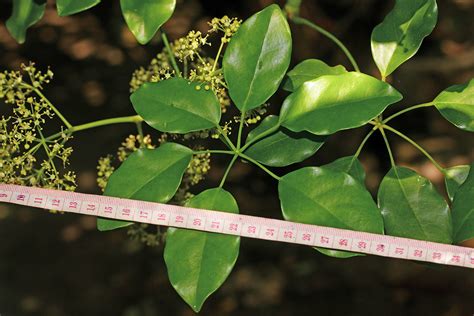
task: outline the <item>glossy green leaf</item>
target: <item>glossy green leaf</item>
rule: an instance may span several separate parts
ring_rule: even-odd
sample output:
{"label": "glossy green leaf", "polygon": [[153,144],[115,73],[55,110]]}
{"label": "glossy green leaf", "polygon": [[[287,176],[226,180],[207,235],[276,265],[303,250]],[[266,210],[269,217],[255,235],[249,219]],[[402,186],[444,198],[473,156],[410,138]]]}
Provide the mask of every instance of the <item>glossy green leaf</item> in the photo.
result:
{"label": "glossy green leaf", "polygon": [[362,165],[358,159],[354,156],[345,156],[347,157],[342,157],[322,167],[327,168],[333,170],[341,171],[347,173],[364,186],[365,186],[365,180],[366,176],[365,171]]}
{"label": "glossy green leaf", "polygon": [[347,72],[343,65],[339,65],[332,67],[328,65],[322,61],[317,59],[308,59],[301,62],[297,65],[290,71],[287,73],[287,77],[283,85],[283,89],[287,91],[293,92],[305,82],[318,78],[325,75],[337,75],[342,74]]}
{"label": "glossy green leaf", "polygon": [[385,230],[388,235],[445,243],[452,243],[452,223],[451,216],[448,204],[436,190],[431,182],[427,179],[419,175],[413,170],[403,167],[393,167],[386,175],[380,185],[378,196],[378,201],[384,220]]}
{"label": "glossy green leaf", "polygon": [[120,0],[122,13],[130,30],[140,44],[145,44],[150,41],[161,26],[170,18],[174,11],[176,4],[176,0]]}
{"label": "glossy green leaf", "polygon": [[[296,133],[281,127],[275,132],[259,140],[249,147],[245,152],[246,155],[268,166],[280,167],[287,166],[294,163],[300,162],[311,156],[323,145],[326,138],[325,136],[318,136],[305,132]],[[279,117],[273,115],[269,115],[254,129],[250,132],[247,138],[247,142],[251,141],[257,136],[278,125]]]}
{"label": "glossy green leaf", "polygon": [[9,32],[15,40],[19,43],[24,43],[26,35],[26,30],[40,20],[43,16],[46,4],[46,0],[13,0],[13,9],[11,15],[6,22],[6,26]]}
{"label": "glossy green leaf", "polygon": [[386,77],[390,74],[403,63],[412,57],[418,50],[421,45],[424,38],[431,33],[435,26],[437,21],[437,5],[435,0],[397,0],[395,5],[391,12],[386,16],[382,23],[376,26],[372,32],[371,41],[372,54],[382,76]]}
{"label": "glossy green leaf", "polygon": [[452,202],[455,194],[459,187],[463,184],[466,179],[468,175],[470,170],[470,166],[466,165],[459,165],[461,166],[456,166],[446,169],[445,182],[446,189],[449,197]]}
{"label": "glossy green leaf", "polygon": [[474,79],[471,79],[469,83],[461,85],[454,85],[441,92],[433,101],[436,107],[446,119],[459,128],[467,131],[474,132]]}
{"label": "glossy green leaf", "polygon": [[101,0],[56,0],[56,4],[59,17],[60,16],[66,16],[81,12],[93,7],[98,4],[99,4]]}
{"label": "glossy green leaf", "polygon": [[[116,197],[162,203],[166,203],[173,197],[181,182],[182,177],[191,160],[193,152],[188,148],[179,144],[173,143],[166,143],[155,149],[140,149],[129,156],[122,164],[110,177],[104,192],[104,195]],[[99,218],[97,223],[99,230],[104,231],[124,227],[133,224],[125,221],[101,219]]]}
{"label": "glossy green leaf", "polygon": [[[222,285],[230,273],[237,259],[239,252],[240,237],[236,236],[182,229],[170,228],[167,234],[164,256],[168,271],[168,275],[171,283],[180,296],[190,305],[195,312],[199,312],[205,300]],[[208,209],[234,213],[239,213],[237,203],[230,193],[220,188],[206,190],[188,201],[187,206],[202,209]]]}
{"label": "glossy green leaf", "polygon": [[212,91],[201,88],[202,83],[190,82],[182,78],[173,78],[155,83],[145,83],[136,91],[131,96],[132,103],[136,111],[149,125],[162,132],[179,133],[187,133],[212,128],[218,125],[221,117],[221,108],[218,99]]}
{"label": "glossy green leaf", "polygon": [[262,105],[274,94],[285,74],[290,63],[292,42],[289,26],[280,8],[276,5],[271,5],[252,16],[243,23],[228,45],[223,60],[223,66],[224,74],[229,90],[230,97],[241,111],[247,111]]}
{"label": "glossy green leaf", "polygon": [[[383,234],[383,223],[381,215],[369,192],[356,180],[347,173],[323,167],[306,167],[287,174],[280,179],[278,188],[282,211],[285,219],[297,222],[361,231]],[[355,256],[352,254],[335,252],[323,250],[323,253],[340,257]]]}
{"label": "glossy green leaf", "polygon": [[452,207],[452,211],[454,232],[454,242],[459,243],[474,238],[474,162],[470,167],[470,171],[468,176],[464,182],[460,187],[455,194]]}
{"label": "glossy green leaf", "polygon": [[305,130],[318,135],[328,135],[344,129],[348,129],[362,126],[384,111],[387,106],[402,99],[401,94],[388,84],[365,74],[349,72],[344,74],[323,76],[314,80],[306,82],[298,89],[285,99],[281,110],[280,121],[284,127],[297,132]]}

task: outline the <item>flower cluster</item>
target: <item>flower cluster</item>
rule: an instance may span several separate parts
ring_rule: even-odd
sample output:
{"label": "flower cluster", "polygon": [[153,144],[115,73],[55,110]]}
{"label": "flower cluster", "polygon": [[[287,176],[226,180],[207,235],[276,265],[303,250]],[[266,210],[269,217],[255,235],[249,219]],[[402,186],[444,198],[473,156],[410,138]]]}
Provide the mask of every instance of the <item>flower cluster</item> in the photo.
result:
{"label": "flower cluster", "polygon": [[226,15],[221,18],[213,18],[210,23],[209,21],[208,23],[211,27],[211,28],[209,32],[215,32],[220,31],[224,33],[224,35],[221,40],[223,41],[221,42],[229,42],[231,37],[236,33],[242,22],[243,21],[236,18],[230,18]]}
{"label": "flower cluster", "polygon": [[38,91],[53,78],[53,73],[49,69],[44,73],[36,69],[34,62],[26,65],[21,64],[21,71],[6,71],[0,74],[0,98],[12,106],[10,115],[0,117],[0,182],[22,185],[26,185],[69,190],[74,190],[76,186],[74,172],[66,170],[72,150],[71,146],[66,148],[65,143],[72,137],[64,130],[50,137],[43,137],[43,125],[55,116],[49,101]]}
{"label": "flower cluster", "polygon": [[147,246],[154,247],[158,246],[162,242],[164,235],[161,231],[160,226],[151,225],[145,224],[137,224],[129,227],[127,233],[133,241],[134,240],[139,241]]}
{"label": "flower cluster", "polygon": [[[261,119],[264,114],[266,114],[267,110],[268,104],[265,104],[257,108],[251,110],[245,113],[244,122],[244,124],[248,126],[249,125],[258,123]],[[234,116],[234,121],[235,123],[239,123],[241,118],[238,116]]]}
{"label": "flower cluster", "polygon": [[138,89],[142,85],[147,82],[157,82],[161,80],[165,80],[170,78],[174,76],[174,71],[170,65],[170,61],[167,54],[163,50],[163,52],[157,54],[155,58],[152,59],[150,63],[146,68],[141,67],[133,72],[132,77],[130,84],[130,92],[132,93]]}
{"label": "flower cluster", "polygon": [[241,24],[241,20],[225,16],[221,18],[215,18],[208,23],[211,27],[208,34],[204,35],[199,31],[191,31],[185,36],[176,40],[170,45],[171,55],[166,47],[151,60],[150,64],[146,67],[141,67],[134,72],[130,84],[130,91],[134,93],[143,83],[150,82],[155,82],[168,79],[177,75],[176,69],[173,69],[171,59],[177,58],[182,65],[183,71],[179,71],[184,78],[194,81],[203,83],[202,88],[212,89],[218,98],[223,112],[225,112],[230,102],[222,70],[219,65],[220,49],[216,58],[212,58],[204,56],[203,47],[207,45],[212,45],[208,41],[209,33],[220,31],[224,33],[221,39],[221,46],[229,41]]}
{"label": "flower cluster", "polygon": [[182,62],[186,60],[194,61],[196,57],[200,56],[199,54],[203,46],[208,45],[212,45],[207,41],[208,35],[203,36],[203,34],[199,31],[193,31],[195,30],[189,32],[186,36],[178,39],[171,45],[174,55]]}
{"label": "flower cluster", "polygon": [[[15,105],[19,102],[23,104],[27,97],[32,94],[35,89],[42,89],[43,85],[49,83],[53,76],[53,72],[49,69],[44,73],[40,71],[36,68],[34,63],[31,62],[27,65],[21,63],[20,70],[13,71],[5,71],[0,74],[0,98],[4,100],[5,103]],[[24,77],[27,77],[26,81]]]}
{"label": "flower cluster", "polygon": [[97,180],[96,178],[97,184],[102,191],[104,191],[107,184],[109,178],[115,170],[115,168],[113,165],[113,156],[111,155],[107,155],[107,156],[99,158],[97,168]]}
{"label": "flower cluster", "polygon": [[117,152],[117,156],[120,162],[123,162],[130,154],[134,152],[138,149],[141,148],[154,149],[156,146],[152,144],[152,140],[150,135],[146,135],[142,137],[141,135],[129,135],[122,143]]}
{"label": "flower cluster", "polygon": [[225,113],[228,106],[230,106],[230,99],[227,91],[223,73],[220,69],[217,72],[215,69],[215,60],[211,58],[202,58],[194,64],[195,68],[190,70],[189,78],[191,81],[204,82],[204,88],[212,89],[216,95],[218,99],[221,106],[222,112]]}

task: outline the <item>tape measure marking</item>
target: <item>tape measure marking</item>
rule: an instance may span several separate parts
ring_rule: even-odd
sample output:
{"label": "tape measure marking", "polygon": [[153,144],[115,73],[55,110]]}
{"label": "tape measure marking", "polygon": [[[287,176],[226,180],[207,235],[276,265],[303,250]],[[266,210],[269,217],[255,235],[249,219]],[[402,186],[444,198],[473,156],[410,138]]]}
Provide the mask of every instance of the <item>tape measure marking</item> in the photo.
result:
{"label": "tape measure marking", "polygon": [[0,202],[30,206],[38,208],[55,210],[121,220],[197,230],[253,238],[283,242],[341,250],[394,258],[429,262],[470,268],[474,268],[474,249],[470,248],[411,239],[298,223],[273,219],[171,205],[72,192],[4,184],[0,184]]}

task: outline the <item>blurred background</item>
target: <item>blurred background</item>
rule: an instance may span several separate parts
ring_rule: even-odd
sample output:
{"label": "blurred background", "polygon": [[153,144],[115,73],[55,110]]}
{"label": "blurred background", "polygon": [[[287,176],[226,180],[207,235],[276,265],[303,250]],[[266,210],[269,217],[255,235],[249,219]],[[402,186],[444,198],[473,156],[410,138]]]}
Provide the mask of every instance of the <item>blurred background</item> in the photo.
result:
{"label": "blurred background", "polygon": [[[58,316],[69,315],[112,315],[135,316],[162,315],[193,315],[192,310],[183,302],[170,285],[162,257],[163,247],[148,247],[129,238],[124,230],[105,233],[96,232],[94,218],[76,215],[59,215],[33,209],[0,205],[0,316],[36,315]],[[225,284],[205,303],[201,315],[456,315],[474,315],[474,272],[466,269],[451,267],[430,267],[415,263],[376,257],[360,257],[344,260],[325,257],[309,247],[243,239],[237,264]],[[99,119],[134,114],[129,99],[129,81],[134,70],[149,63],[162,46],[158,35],[149,45],[139,46],[122,19],[118,1],[105,1],[93,9],[70,17],[58,17],[51,0],[43,19],[28,31],[25,45],[19,45],[9,36],[4,24],[11,11],[10,1],[0,0],[0,70],[17,69],[22,62],[35,61],[42,70],[50,65],[56,76],[44,92],[68,119],[75,125]],[[389,81],[406,97],[391,111],[431,100],[442,90],[451,85],[465,82],[474,77],[474,0],[439,0],[439,22],[432,35],[425,40],[418,54],[396,71]],[[370,54],[370,33],[392,7],[394,1],[360,0],[304,0],[302,14],[337,35],[350,49],[364,72],[378,76]],[[403,131],[422,145],[444,166],[467,164],[474,159],[474,138],[446,122],[436,110],[428,108],[417,110],[392,122],[394,127]],[[77,133],[71,143],[75,150],[71,160],[71,169],[78,173],[78,192],[100,193],[95,182],[97,159],[109,153],[114,154],[125,137],[137,130],[131,124],[110,126]],[[244,19],[274,1],[267,0],[219,1],[178,0],[176,12],[164,28],[171,40],[180,37],[192,29],[206,31],[209,19],[226,15]],[[225,186],[236,197],[242,213],[281,219],[276,183],[265,174],[244,163],[237,163]],[[293,65],[306,58],[319,58],[331,65],[343,64],[350,70],[350,64],[333,43],[308,28],[292,25],[294,40]],[[367,130],[361,129],[335,134],[315,156],[297,166],[276,171],[279,175],[304,165],[321,165],[354,152]],[[389,135],[397,163],[414,169],[435,183],[440,192],[445,195],[442,175],[412,146],[395,136]],[[367,173],[367,187],[375,195],[380,181],[390,166],[382,139],[378,135],[371,138],[360,157]],[[216,157],[207,181],[195,190],[217,185],[227,163],[226,158]],[[277,112],[285,93],[281,92],[270,100],[270,112]],[[208,50],[214,56],[215,45]],[[6,113],[2,103],[0,113]]]}

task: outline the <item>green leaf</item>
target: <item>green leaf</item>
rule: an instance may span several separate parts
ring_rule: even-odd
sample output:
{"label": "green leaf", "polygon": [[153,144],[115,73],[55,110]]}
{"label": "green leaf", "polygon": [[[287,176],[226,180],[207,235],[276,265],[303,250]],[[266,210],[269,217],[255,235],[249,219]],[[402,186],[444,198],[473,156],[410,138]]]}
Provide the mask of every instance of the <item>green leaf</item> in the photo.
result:
{"label": "green leaf", "polygon": [[[182,177],[191,160],[193,153],[191,149],[176,143],[166,143],[155,149],[140,149],[129,156],[122,164],[110,177],[104,192],[104,195],[116,197],[162,203],[166,203],[173,197],[181,182]],[[97,223],[99,231],[104,231],[123,227],[131,225],[133,223],[124,221],[101,219],[99,218]]]}
{"label": "green leaf", "polygon": [[[222,285],[230,273],[237,259],[239,252],[240,237],[236,236],[182,229],[170,228],[167,234],[164,256],[169,278],[172,285],[178,293],[195,312],[199,312],[205,300]],[[208,209],[233,213],[239,213],[237,203],[230,193],[220,188],[206,190],[188,201],[187,206],[202,209]]]}
{"label": "green leaf", "polygon": [[452,225],[451,216],[448,204],[436,190],[431,182],[410,169],[396,166],[392,168],[386,175],[380,185],[378,196],[378,203],[384,219],[385,230],[388,235],[445,243],[452,243]]}
{"label": "green leaf", "polygon": [[40,20],[43,16],[46,4],[46,0],[13,0],[13,7],[12,14],[6,22],[6,26],[8,30],[12,36],[20,44],[24,43],[26,34],[26,30]]}
{"label": "green leaf", "polygon": [[454,233],[454,242],[459,243],[474,238],[474,162],[470,167],[470,171],[468,176],[464,182],[457,191],[454,196],[452,210]]}
{"label": "green leaf", "polygon": [[202,84],[188,81],[182,78],[173,78],[155,83],[145,83],[136,91],[131,96],[131,101],[137,113],[152,127],[162,132],[179,133],[187,133],[211,128],[218,125],[221,117],[221,108],[218,100],[214,93],[210,90],[201,89]]}
{"label": "green leaf", "polygon": [[383,112],[387,106],[402,99],[401,94],[388,84],[365,74],[349,72],[344,74],[323,76],[306,82],[285,100],[282,107],[280,117],[280,123],[285,127],[296,132],[305,130],[318,135],[328,135],[341,130],[362,126]]}
{"label": "green leaf", "polygon": [[[259,140],[250,146],[245,152],[246,155],[268,166],[280,167],[287,166],[294,163],[300,162],[311,156],[323,145],[326,138],[325,136],[318,136],[305,132],[296,133],[280,126],[277,131]],[[257,136],[278,125],[279,117],[273,115],[269,115],[254,129],[250,132],[247,138],[247,142],[251,141]]]}
{"label": "green leaf", "polygon": [[433,101],[436,107],[446,119],[459,128],[470,132],[474,132],[474,79],[471,79],[469,83],[461,85],[454,85],[441,92]]}
{"label": "green leaf", "polygon": [[466,179],[468,175],[470,170],[470,166],[466,165],[459,165],[461,166],[456,166],[446,169],[445,180],[445,184],[448,195],[450,200],[452,201],[458,188],[463,184]]}
{"label": "green leaf", "polygon": [[140,44],[145,44],[150,41],[161,26],[170,18],[174,11],[176,4],[176,0],[120,0],[122,13],[130,30]]}
{"label": "green leaf", "polygon": [[431,33],[435,26],[437,21],[437,5],[435,0],[397,0],[395,5],[391,12],[386,16],[382,23],[376,26],[372,32],[371,41],[372,54],[382,76],[386,77],[390,74],[403,63],[412,57],[418,50],[424,38]]}
{"label": "green leaf", "polygon": [[81,12],[91,8],[100,3],[101,0],[56,0],[56,4],[59,17],[60,16],[66,16]]}
{"label": "green leaf", "polygon": [[[357,158],[352,158],[355,156],[346,156],[348,157],[343,157],[321,167],[332,170],[345,172],[351,176],[361,184],[365,187],[365,172],[362,165]],[[356,256],[361,256],[362,254],[344,251],[333,250],[321,248],[316,248],[317,250],[326,255],[339,258],[348,258]]]}
{"label": "green leaf", "polygon": [[271,5],[252,16],[243,23],[228,45],[223,60],[224,75],[229,89],[230,96],[238,108],[243,112],[253,109],[263,104],[274,94],[285,74],[290,62],[292,42],[289,26],[280,8],[276,5]]}
{"label": "green leaf", "polygon": [[287,78],[283,85],[283,89],[287,91],[293,92],[305,82],[312,80],[325,75],[337,75],[342,74],[347,72],[343,65],[339,65],[332,67],[328,65],[322,61],[317,59],[308,59],[301,62],[297,65],[290,71],[287,74]]}
{"label": "green leaf", "polygon": [[342,157],[330,163],[323,166],[325,168],[333,170],[345,172],[351,176],[361,184],[365,187],[365,180],[366,176],[365,171],[362,165],[358,159],[354,156],[345,156],[347,157]]}
{"label": "green leaf", "polygon": [[[280,179],[278,188],[282,211],[285,219],[296,222],[326,226],[374,233],[383,234],[383,222],[379,211],[369,192],[356,180],[347,173],[323,167],[306,167],[287,174]],[[317,249],[326,254],[333,255],[341,258],[348,257],[348,254]],[[357,254],[350,254],[351,257]]]}

